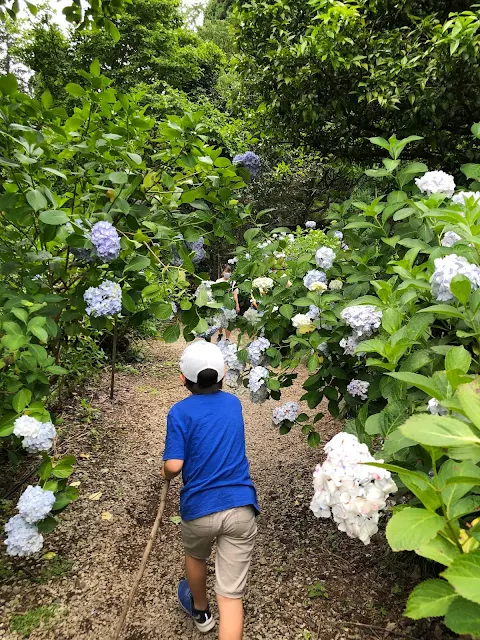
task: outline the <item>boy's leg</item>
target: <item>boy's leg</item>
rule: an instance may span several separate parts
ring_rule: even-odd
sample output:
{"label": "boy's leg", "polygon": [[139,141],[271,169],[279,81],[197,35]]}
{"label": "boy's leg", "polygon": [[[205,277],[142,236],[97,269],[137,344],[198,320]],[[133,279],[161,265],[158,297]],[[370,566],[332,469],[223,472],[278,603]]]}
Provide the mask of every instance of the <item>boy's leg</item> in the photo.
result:
{"label": "boy's leg", "polygon": [[221,596],[217,594],[217,600],[219,611],[220,620],[219,627],[219,640],[241,640],[243,635],[243,598],[238,598],[234,599]]}
{"label": "boy's leg", "polygon": [[207,607],[206,583],[207,575],[206,561],[204,560],[198,559],[186,554],[185,559],[185,567],[188,584],[192,593],[194,606],[197,611],[205,611]]}
{"label": "boy's leg", "polygon": [[246,588],[248,572],[251,560],[257,529],[253,507],[241,507],[223,512],[223,533],[217,537],[216,572],[216,583],[215,587],[219,608],[220,617],[219,640],[241,640],[243,629],[243,596]]}

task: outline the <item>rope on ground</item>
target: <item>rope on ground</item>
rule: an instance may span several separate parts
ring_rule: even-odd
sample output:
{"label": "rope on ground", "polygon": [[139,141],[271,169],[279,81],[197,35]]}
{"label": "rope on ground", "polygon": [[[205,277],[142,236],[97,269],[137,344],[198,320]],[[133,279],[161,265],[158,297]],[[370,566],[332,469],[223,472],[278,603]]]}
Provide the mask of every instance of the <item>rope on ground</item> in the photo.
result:
{"label": "rope on ground", "polygon": [[154,523],[146,546],[143,555],[138,571],[126,602],[124,606],[117,626],[112,640],[118,640],[120,636],[128,613],[135,596],[139,584],[143,576],[148,559],[153,546],[164,511],[170,483],[169,481],[165,481],[162,491],[158,512]]}

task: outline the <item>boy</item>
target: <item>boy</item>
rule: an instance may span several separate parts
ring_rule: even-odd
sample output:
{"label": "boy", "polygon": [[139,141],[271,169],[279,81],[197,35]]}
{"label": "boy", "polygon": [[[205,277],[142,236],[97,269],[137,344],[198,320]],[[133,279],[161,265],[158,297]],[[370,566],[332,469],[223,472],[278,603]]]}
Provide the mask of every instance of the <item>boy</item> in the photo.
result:
{"label": "boy", "polygon": [[168,414],[166,442],[162,474],[165,479],[172,479],[182,472],[184,485],[180,495],[181,530],[185,549],[185,563],[186,579],[182,579],[178,586],[178,599],[181,607],[193,620],[198,630],[204,633],[214,628],[215,622],[208,605],[206,591],[206,561],[211,552],[213,538],[217,541],[215,590],[220,614],[219,640],[241,640],[243,631],[243,598],[257,530],[255,517],[259,512],[255,488],[250,478],[245,449],[244,427],[241,404],[237,397],[221,390],[225,370],[223,354],[216,345],[201,340],[193,343],[185,349],[180,361],[181,381],[192,394],[173,406]]}

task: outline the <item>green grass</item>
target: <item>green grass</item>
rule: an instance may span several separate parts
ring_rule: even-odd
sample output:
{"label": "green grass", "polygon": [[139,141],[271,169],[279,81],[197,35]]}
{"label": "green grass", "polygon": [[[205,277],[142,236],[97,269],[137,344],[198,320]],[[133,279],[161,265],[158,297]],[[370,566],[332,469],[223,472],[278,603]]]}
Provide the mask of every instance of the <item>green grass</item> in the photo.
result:
{"label": "green grass", "polygon": [[42,584],[49,582],[52,579],[62,577],[69,573],[73,565],[71,560],[62,559],[59,557],[55,557],[55,558],[47,562],[41,569],[35,581]]}
{"label": "green grass", "polygon": [[22,614],[14,615],[11,619],[10,626],[10,630],[27,637],[36,629],[43,625],[48,625],[55,616],[58,608],[58,605],[53,604],[48,606],[43,606],[32,609]]}

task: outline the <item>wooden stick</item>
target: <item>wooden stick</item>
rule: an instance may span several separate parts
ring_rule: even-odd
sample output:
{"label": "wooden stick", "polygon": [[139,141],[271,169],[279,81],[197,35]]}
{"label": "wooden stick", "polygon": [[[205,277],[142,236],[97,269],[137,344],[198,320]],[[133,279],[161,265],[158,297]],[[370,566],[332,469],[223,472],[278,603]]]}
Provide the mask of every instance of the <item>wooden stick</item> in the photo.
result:
{"label": "wooden stick", "polygon": [[137,588],[143,576],[145,569],[159,526],[165,507],[170,481],[165,481],[162,491],[160,503],[156,518],[153,526],[138,570],[127,601],[124,606],[117,626],[113,638],[117,640],[119,639],[128,613],[135,596]]}

